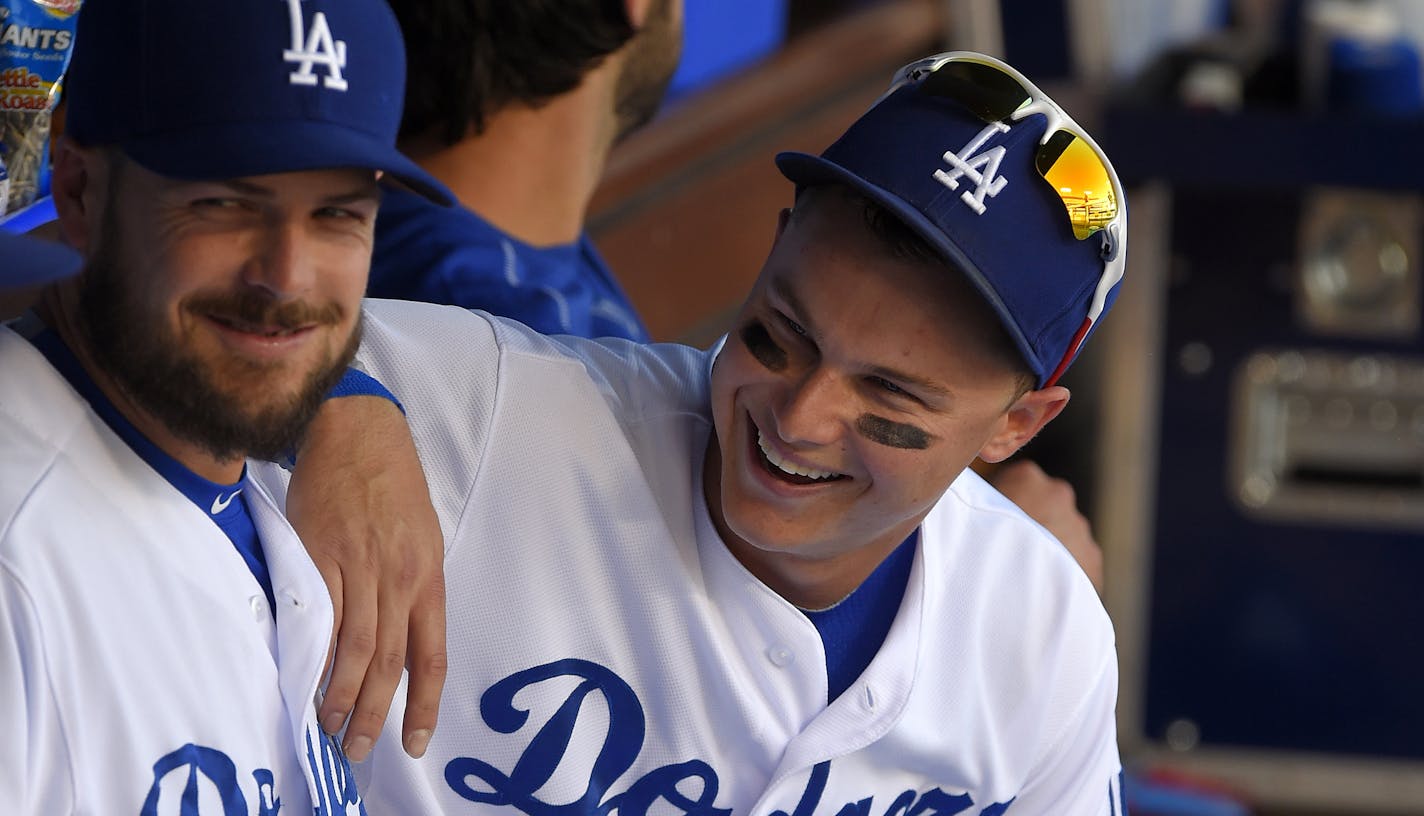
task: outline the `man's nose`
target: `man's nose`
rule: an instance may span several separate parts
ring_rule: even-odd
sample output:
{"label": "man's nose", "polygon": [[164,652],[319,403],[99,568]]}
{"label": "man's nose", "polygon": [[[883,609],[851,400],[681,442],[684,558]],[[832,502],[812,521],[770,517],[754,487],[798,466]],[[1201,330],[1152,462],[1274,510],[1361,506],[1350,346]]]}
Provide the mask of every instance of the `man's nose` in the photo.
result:
{"label": "man's nose", "polygon": [[824,445],[834,443],[844,426],[843,419],[853,396],[849,391],[843,378],[833,372],[818,367],[809,371],[797,381],[788,386],[789,390],[774,411],[779,439],[790,445]]}
{"label": "man's nose", "polygon": [[314,258],[307,245],[307,240],[302,225],[284,220],[270,224],[266,227],[253,256],[244,268],[244,283],[266,290],[278,300],[299,297],[312,287],[314,279]]}

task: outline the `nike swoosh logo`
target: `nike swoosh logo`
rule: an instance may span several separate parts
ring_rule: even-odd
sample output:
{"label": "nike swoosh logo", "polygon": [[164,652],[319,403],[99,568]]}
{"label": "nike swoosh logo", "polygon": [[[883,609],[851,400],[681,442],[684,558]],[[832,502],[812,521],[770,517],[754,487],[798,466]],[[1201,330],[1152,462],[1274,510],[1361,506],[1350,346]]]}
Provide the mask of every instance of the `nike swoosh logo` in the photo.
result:
{"label": "nike swoosh logo", "polygon": [[242,491],[239,488],[225,499],[219,494],[214,500],[211,506],[210,514],[215,515],[226,509],[230,504]]}

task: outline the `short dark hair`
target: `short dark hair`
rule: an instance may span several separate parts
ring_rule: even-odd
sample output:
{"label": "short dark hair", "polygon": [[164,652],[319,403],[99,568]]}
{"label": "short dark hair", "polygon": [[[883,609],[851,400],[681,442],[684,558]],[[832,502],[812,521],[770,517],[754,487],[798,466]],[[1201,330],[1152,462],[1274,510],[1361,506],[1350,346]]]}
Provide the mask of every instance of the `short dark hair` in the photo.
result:
{"label": "short dark hair", "polygon": [[[893,257],[903,260],[946,268],[948,274],[963,275],[962,269],[927,241],[922,236],[889,210],[853,189],[842,184],[827,184],[798,188],[796,194],[797,209],[802,208],[805,201],[825,189],[833,189],[846,196],[860,208],[866,225],[870,232]],[[1020,349],[995,315],[991,322],[997,329],[993,336],[986,339],[992,352],[1015,372],[1016,386],[1010,404],[1036,387],[1037,381]],[[984,310],[988,311],[992,308],[981,298]]]}
{"label": "short dark hair", "polygon": [[390,0],[402,28],[407,50],[407,85],[401,131],[402,139],[430,134],[446,145],[458,142],[472,128],[481,133],[489,116],[512,102],[535,106],[577,87],[586,73],[622,46],[637,32],[628,18],[623,0]]}

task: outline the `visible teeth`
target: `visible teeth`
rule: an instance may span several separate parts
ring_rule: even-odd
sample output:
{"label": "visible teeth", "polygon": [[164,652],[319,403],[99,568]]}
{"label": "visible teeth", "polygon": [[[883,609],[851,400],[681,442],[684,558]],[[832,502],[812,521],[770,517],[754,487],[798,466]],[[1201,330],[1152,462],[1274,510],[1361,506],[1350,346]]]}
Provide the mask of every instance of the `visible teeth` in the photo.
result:
{"label": "visible teeth", "polygon": [[771,464],[789,474],[815,479],[828,479],[837,475],[836,473],[802,468],[781,458],[766,444],[763,433],[758,429],[758,446]]}

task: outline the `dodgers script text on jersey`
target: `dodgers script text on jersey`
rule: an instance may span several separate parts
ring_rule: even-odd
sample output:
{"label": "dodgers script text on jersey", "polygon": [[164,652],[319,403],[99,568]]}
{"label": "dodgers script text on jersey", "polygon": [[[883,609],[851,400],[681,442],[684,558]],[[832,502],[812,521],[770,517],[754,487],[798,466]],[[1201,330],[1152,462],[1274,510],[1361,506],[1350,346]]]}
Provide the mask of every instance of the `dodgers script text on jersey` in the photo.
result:
{"label": "dodgers script text on jersey", "polygon": [[[1111,626],[1092,587],[1062,547],[973,473],[964,473],[926,518],[901,607],[879,652],[857,680],[831,703],[821,637],[806,616],[747,572],[721,541],[709,517],[701,482],[702,459],[711,431],[707,384],[712,355],[683,347],[538,336],[516,323],[453,307],[369,300],[360,362],[404,401],[446,537],[450,668],[438,727],[425,758],[413,761],[388,740],[355,770],[372,812],[461,814],[515,810],[535,816],[593,813],[730,813],[751,816],[919,816],[935,813],[1112,816],[1121,811],[1113,714],[1117,671]],[[280,492],[281,469],[263,467],[258,478]]]}

